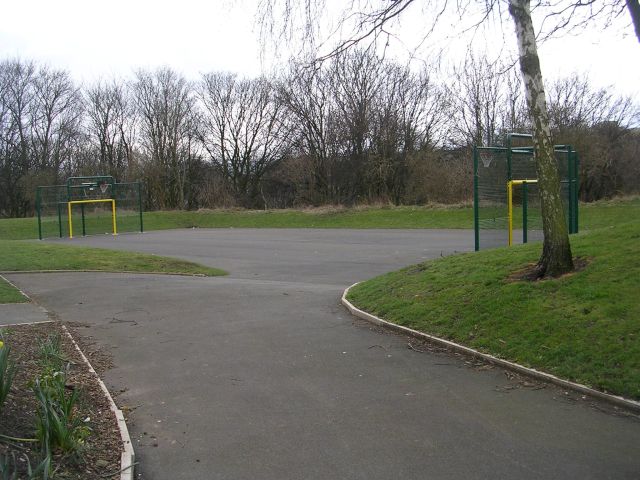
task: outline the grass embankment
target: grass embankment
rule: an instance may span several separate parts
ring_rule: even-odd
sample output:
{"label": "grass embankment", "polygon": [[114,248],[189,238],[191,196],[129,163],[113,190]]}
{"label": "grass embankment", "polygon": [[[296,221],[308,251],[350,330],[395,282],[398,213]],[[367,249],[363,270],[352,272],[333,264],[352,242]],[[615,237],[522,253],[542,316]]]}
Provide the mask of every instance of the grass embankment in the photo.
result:
{"label": "grass embankment", "polygon": [[640,399],[640,245],[640,220],[586,232],[572,237],[573,254],[588,260],[588,265],[582,270],[558,279],[533,282],[508,279],[511,275],[536,261],[540,250],[540,243],[453,256],[412,266],[362,283],[351,290],[349,298],[358,307],[393,322],[457,342],[485,352],[603,390],[635,399]]}
{"label": "grass embankment", "polygon": [[[94,270],[114,272],[155,272],[212,276],[223,275],[227,273],[218,269],[203,266],[190,262],[178,259],[138,253],[117,251],[113,250],[41,243],[0,240],[0,271],[6,272],[15,271],[56,270]],[[0,303],[8,303],[24,301],[24,297],[11,286],[0,278]]]}

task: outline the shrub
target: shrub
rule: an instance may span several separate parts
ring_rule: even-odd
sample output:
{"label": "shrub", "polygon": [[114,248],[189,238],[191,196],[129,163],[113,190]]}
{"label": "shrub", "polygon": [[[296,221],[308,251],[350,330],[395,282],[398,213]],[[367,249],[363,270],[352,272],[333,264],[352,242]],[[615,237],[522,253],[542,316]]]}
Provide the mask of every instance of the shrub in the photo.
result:
{"label": "shrub", "polygon": [[78,392],[75,388],[68,390],[66,386],[66,373],[61,371],[53,371],[49,369],[45,371],[41,377],[35,380],[34,391],[37,401],[36,435],[46,455],[55,450],[60,450],[67,454],[74,454],[79,453],[90,430],[77,414]]}
{"label": "shrub", "polygon": [[61,350],[61,339],[59,334],[52,335],[48,335],[45,340],[38,340],[41,362],[46,367],[52,367],[57,370],[62,370],[63,366],[68,362]]}
{"label": "shrub", "polygon": [[18,477],[18,465],[13,451],[11,454],[7,453],[7,454],[0,455],[0,480],[16,480],[19,478],[26,478],[26,480],[35,480],[41,478],[44,480],[49,480],[50,460],[50,456],[45,457],[33,470],[28,456],[24,455],[22,461],[26,461],[27,469],[27,477]]}

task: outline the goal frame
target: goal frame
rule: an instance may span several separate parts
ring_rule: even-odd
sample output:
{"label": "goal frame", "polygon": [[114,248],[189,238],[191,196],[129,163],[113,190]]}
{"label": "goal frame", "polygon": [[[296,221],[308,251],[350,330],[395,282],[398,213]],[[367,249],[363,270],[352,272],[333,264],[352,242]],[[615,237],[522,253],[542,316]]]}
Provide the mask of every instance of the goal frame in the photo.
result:
{"label": "goal frame", "polygon": [[[113,199],[93,199],[91,200],[78,200],[66,202],[67,204],[68,223],[69,233],[69,238],[72,239],[73,237],[73,230],[72,209],[73,205],[79,204],[82,205],[87,204],[104,203],[108,203],[111,205],[112,227],[112,235],[117,235],[117,228],[116,205],[116,201]],[[83,213],[83,228],[84,226],[84,211]]]}
{"label": "goal frame", "polygon": [[[485,246],[484,242],[488,240],[490,246],[510,245],[514,243],[513,225],[514,219],[514,202],[519,203],[513,190],[514,186],[522,186],[523,227],[522,242],[528,243],[528,228],[532,227],[540,217],[536,210],[536,216],[531,213],[527,222],[527,200],[537,189],[529,192],[527,187],[538,184],[535,166],[535,153],[531,134],[507,133],[502,143],[496,146],[473,146],[473,205],[474,227],[474,246],[476,251]],[[554,154],[556,158],[568,231],[571,234],[579,232],[579,156],[572,146],[566,145],[554,145]]]}
{"label": "goal frame", "polygon": [[[37,186],[36,191],[35,207],[37,219],[38,238],[41,240],[46,237],[72,238],[76,236],[110,232],[116,235],[120,232],[144,232],[143,215],[143,186],[141,182],[132,182],[118,183],[114,177],[107,175],[69,177],[64,184]],[[108,203],[114,200],[110,207],[100,208],[101,203]],[[97,204],[95,209],[91,204]],[[92,220],[98,219],[97,223]]]}

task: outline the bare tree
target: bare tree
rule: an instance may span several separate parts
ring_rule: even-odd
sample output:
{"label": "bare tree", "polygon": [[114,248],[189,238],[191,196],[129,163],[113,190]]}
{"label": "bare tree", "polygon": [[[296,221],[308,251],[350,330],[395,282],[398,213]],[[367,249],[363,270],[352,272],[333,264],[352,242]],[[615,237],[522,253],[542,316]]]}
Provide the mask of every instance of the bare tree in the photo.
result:
{"label": "bare tree", "polygon": [[135,130],[134,125],[134,112],[129,92],[125,84],[114,80],[110,82],[100,81],[85,91],[86,102],[87,130],[90,140],[94,145],[98,158],[98,171],[102,174],[109,174],[121,180],[127,177],[132,166],[132,162]]}
{"label": "bare tree", "polygon": [[594,88],[588,76],[575,74],[566,77],[557,79],[550,84],[548,94],[550,124],[553,131],[560,133],[567,130],[586,129],[603,122],[615,122],[626,128],[631,126],[640,120],[640,113],[632,98],[618,95],[610,88]]}
{"label": "bare tree", "polygon": [[68,72],[17,60],[0,63],[0,146],[2,150],[0,194],[4,204],[0,207],[0,211],[14,215],[25,215],[32,211],[35,185],[58,182],[65,168],[69,168],[77,154],[81,138],[82,99]]}
{"label": "bare tree", "polygon": [[454,68],[453,81],[449,88],[448,94],[455,105],[453,112],[455,119],[452,125],[452,134],[460,145],[469,146],[473,145],[484,146],[495,145],[500,133],[502,100],[506,76],[503,72],[504,68],[501,64],[489,61],[486,56],[478,56],[469,52],[463,63]]}
{"label": "bare tree", "polygon": [[281,82],[281,97],[295,121],[294,154],[300,158],[296,165],[307,159],[310,174],[307,186],[310,199],[317,199],[312,192],[318,192],[321,201],[352,203],[358,201],[390,201],[397,203],[403,202],[410,173],[410,160],[427,160],[424,152],[440,143],[449,111],[445,91],[432,80],[432,67],[426,66],[418,72],[389,60],[381,58],[371,51],[355,49],[336,56],[313,69],[297,64],[292,69],[291,76]]}
{"label": "bare tree", "polygon": [[31,111],[31,152],[38,169],[49,172],[51,182],[60,184],[62,169],[66,162],[71,162],[76,151],[75,146],[81,131],[81,124],[84,107],[82,97],[67,71],[41,67],[34,79],[34,107]]}
{"label": "bare tree", "polygon": [[504,61],[490,61],[487,56],[468,52],[464,61],[453,68],[452,80],[447,89],[447,95],[453,105],[451,112],[450,137],[449,142],[456,147],[470,148],[474,145],[489,146],[500,144],[506,133],[531,129],[521,81],[519,74]]}
{"label": "bare tree", "polygon": [[252,204],[260,194],[264,203],[264,197],[261,193],[261,181],[267,171],[278,162],[284,158],[289,148],[289,134],[291,127],[285,115],[284,105],[278,101],[274,85],[265,78],[251,79],[239,79],[235,74],[211,73],[204,75],[198,91],[202,109],[199,137],[211,161],[217,164],[232,186],[235,193],[244,204]]}
{"label": "bare tree", "polygon": [[613,93],[611,88],[594,88],[587,76],[574,74],[564,78],[558,79],[550,84],[548,95],[550,122],[554,138],[560,143],[573,145],[580,154],[580,197],[587,202],[626,192],[632,192],[634,183],[640,185],[640,180],[633,156],[634,137],[632,127],[640,122],[640,108],[628,97],[618,96]]}
{"label": "bare tree", "polygon": [[190,162],[194,160],[194,131],[193,109],[194,99],[191,86],[183,76],[168,68],[162,68],[153,72],[138,70],[133,88],[137,114],[140,116],[140,134],[142,145],[152,167],[146,171],[154,180],[148,186],[149,193],[155,197],[155,204],[162,208],[185,208],[185,190],[188,186],[187,177]]}
{"label": "bare tree", "polygon": [[292,144],[294,154],[307,158],[310,164],[309,196],[312,202],[324,203],[331,200],[332,184],[330,163],[335,156],[333,151],[336,144],[335,139],[335,129],[333,122],[335,111],[335,104],[333,100],[333,90],[326,68],[310,69],[298,62],[292,62],[290,71],[285,79],[279,83],[279,99],[286,107],[293,120],[295,134]]}
{"label": "bare tree", "polygon": [[502,111],[501,116],[501,126],[503,133],[523,131],[531,131],[531,124],[525,100],[521,78],[514,69],[509,69],[504,75],[503,98],[501,104]]}
{"label": "bare tree", "polygon": [[432,80],[430,67],[426,66],[417,74],[407,67],[388,61],[384,63],[381,85],[372,105],[374,113],[372,137],[374,141],[368,169],[368,174],[378,186],[378,195],[399,204],[404,197],[410,171],[410,158],[430,159],[428,153],[441,142],[441,136],[450,113],[449,102],[446,98],[446,92]]}
{"label": "bare tree", "polygon": [[336,56],[330,65],[331,80],[335,90],[336,119],[338,131],[338,142],[340,148],[337,154],[341,164],[336,167],[340,169],[341,182],[339,196],[350,204],[367,194],[365,186],[368,166],[370,167],[369,157],[373,146],[373,128],[375,120],[375,109],[374,105],[382,87],[384,65],[371,52],[355,49],[340,55]]}
{"label": "bare tree", "polygon": [[0,63],[0,215],[7,216],[25,216],[29,206],[28,196],[24,186],[24,180],[31,167],[30,142],[30,113],[34,102],[33,85],[36,69],[35,65],[31,62],[23,62],[19,60],[10,60]]}

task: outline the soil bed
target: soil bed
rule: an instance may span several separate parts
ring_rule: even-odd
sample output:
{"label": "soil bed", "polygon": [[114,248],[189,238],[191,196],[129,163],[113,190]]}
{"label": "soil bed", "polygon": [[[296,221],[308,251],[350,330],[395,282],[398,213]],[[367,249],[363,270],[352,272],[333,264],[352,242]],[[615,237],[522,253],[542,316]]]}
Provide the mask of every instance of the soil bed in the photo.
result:
{"label": "soil bed", "polygon": [[[78,413],[91,430],[79,455],[70,458],[59,453],[53,453],[52,464],[53,478],[76,480],[81,479],[116,478],[120,477],[120,459],[122,444],[115,416],[95,376],[89,370],[60,324],[53,322],[41,324],[5,327],[1,329],[6,343],[11,349],[10,357],[17,367],[12,387],[0,414],[0,434],[23,439],[35,437],[36,399],[32,388],[34,380],[41,372],[40,343],[51,336],[60,336],[62,354],[69,365],[66,387],[79,391]],[[27,478],[28,463],[34,468],[41,462],[42,454],[37,443],[12,441],[0,437],[0,456],[15,456],[18,467],[18,478]]]}

